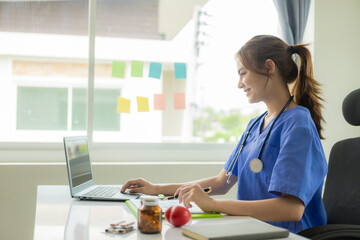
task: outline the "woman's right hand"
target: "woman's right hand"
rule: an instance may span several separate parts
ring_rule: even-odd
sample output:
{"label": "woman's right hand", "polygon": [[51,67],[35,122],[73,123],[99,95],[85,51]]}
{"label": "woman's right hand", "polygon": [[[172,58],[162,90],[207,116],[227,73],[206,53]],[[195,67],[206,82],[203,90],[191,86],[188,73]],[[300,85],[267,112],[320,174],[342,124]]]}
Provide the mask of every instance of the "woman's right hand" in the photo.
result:
{"label": "woman's right hand", "polygon": [[129,192],[132,193],[141,193],[149,195],[156,195],[158,194],[156,190],[156,185],[142,178],[137,178],[139,179],[133,179],[129,180],[123,184],[122,189],[121,187],[121,192],[123,192],[127,189],[129,189]]}

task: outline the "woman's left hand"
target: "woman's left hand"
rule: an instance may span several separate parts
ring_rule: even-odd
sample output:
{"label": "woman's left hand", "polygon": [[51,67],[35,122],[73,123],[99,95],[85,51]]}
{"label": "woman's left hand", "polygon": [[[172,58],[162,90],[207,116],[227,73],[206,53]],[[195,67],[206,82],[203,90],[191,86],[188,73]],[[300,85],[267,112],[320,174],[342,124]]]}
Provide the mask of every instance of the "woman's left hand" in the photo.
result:
{"label": "woman's left hand", "polygon": [[212,212],[216,211],[215,206],[215,204],[216,200],[212,198],[206,193],[204,191],[202,187],[198,184],[192,184],[190,185],[184,185],[176,190],[176,191],[174,195],[178,195],[179,203],[183,203],[185,207],[190,208],[192,207],[191,202],[193,202],[197,204],[204,212]]}

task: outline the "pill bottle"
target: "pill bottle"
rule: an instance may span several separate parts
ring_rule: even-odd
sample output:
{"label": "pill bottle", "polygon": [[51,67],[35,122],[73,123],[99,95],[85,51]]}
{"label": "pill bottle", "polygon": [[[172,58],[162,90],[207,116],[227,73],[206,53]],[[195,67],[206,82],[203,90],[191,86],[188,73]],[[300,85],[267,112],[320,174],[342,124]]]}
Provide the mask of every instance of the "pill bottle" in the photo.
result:
{"label": "pill bottle", "polygon": [[143,233],[160,233],[162,229],[162,211],[158,204],[159,199],[155,196],[144,196],[142,199],[142,205],[138,213],[138,229]]}
{"label": "pill bottle", "polygon": [[[147,196],[141,195],[140,198],[140,207],[138,209],[139,209],[143,207],[143,198]],[[140,221],[140,217],[139,210],[138,210],[137,219],[138,224]]]}

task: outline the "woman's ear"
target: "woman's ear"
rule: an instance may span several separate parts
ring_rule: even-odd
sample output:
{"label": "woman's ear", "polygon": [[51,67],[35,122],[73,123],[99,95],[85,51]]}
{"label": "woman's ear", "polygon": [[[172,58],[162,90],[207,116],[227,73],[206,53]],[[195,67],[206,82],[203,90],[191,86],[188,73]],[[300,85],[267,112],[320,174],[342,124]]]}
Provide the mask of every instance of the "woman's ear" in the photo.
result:
{"label": "woman's ear", "polygon": [[266,69],[268,74],[273,74],[275,72],[276,66],[273,60],[269,59],[267,59],[265,63],[265,67]]}

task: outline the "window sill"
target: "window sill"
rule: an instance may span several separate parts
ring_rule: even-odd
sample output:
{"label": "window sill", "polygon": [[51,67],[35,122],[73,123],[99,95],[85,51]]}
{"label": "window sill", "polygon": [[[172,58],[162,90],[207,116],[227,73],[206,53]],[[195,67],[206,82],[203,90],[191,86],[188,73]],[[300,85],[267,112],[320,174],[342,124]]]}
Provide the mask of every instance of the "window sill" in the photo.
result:
{"label": "window sill", "polygon": [[[94,163],[135,163],[140,164],[149,163],[194,163],[213,162],[217,163],[226,161],[235,147],[236,143],[226,143],[222,144],[210,143],[95,143],[90,147],[91,161]],[[22,142],[14,143],[3,143],[0,143],[0,162],[5,163],[19,163],[23,162],[40,163],[64,163],[65,159],[63,147],[63,143],[27,143]]]}

